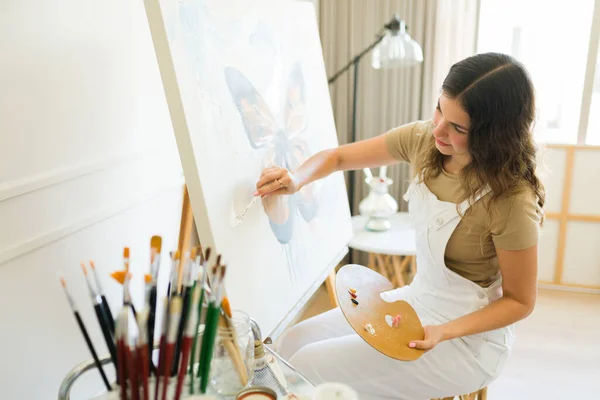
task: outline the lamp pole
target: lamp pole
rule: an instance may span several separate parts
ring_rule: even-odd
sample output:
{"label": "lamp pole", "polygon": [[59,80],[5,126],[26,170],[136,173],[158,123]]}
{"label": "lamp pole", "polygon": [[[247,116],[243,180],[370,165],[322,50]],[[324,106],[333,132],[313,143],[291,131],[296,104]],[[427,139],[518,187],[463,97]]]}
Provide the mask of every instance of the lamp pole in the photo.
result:
{"label": "lamp pole", "polygon": [[[360,60],[383,40],[385,36],[385,31],[388,30],[397,32],[400,28],[400,21],[397,15],[389,22],[385,25],[383,31],[378,34],[375,41],[361,52],[355,56],[341,69],[328,79],[328,83],[331,84],[335,82],[342,74],[352,67],[354,67],[353,88],[351,134],[351,142],[356,142],[356,125],[357,103],[358,78],[359,66]],[[349,201],[351,213],[353,212],[354,203],[355,171],[350,169],[349,174]]]}

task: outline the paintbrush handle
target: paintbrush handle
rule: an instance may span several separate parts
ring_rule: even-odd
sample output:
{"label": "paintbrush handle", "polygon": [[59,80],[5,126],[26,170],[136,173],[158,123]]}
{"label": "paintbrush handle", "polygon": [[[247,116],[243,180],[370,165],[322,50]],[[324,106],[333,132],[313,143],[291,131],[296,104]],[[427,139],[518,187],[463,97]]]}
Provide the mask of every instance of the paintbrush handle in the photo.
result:
{"label": "paintbrush handle", "polygon": [[157,374],[156,369],[153,363],[152,358],[154,343],[155,316],[156,314],[157,289],[154,285],[151,288],[149,298],[149,306],[150,308],[148,320],[148,330],[147,328],[148,336],[148,344],[149,342],[148,351],[148,361],[150,365],[150,369],[156,376]]}
{"label": "paintbrush handle", "polygon": [[203,352],[201,356],[201,362],[204,366],[203,368],[201,380],[200,393],[205,394],[208,384],[210,370],[210,366],[212,359],[216,335],[218,326],[218,322],[220,307],[212,303],[209,307],[207,314],[207,318],[210,318],[210,323],[206,324],[203,340]]}
{"label": "paintbrush handle", "polygon": [[87,345],[93,357],[95,363],[98,369],[104,383],[108,391],[111,391],[112,389],[105,374],[102,366],[90,338],[81,318],[78,312],[76,310],[74,313],[78,324],[83,335],[85,339]]}
{"label": "paintbrush handle", "polygon": [[182,343],[182,354],[181,367],[179,372],[174,400],[180,400],[181,395],[183,386],[184,379],[186,374],[187,366],[189,359],[192,342],[192,337],[184,337]]}
{"label": "paintbrush handle", "polygon": [[139,400],[139,387],[137,377],[137,371],[135,359],[135,354],[129,346],[126,346],[125,352],[128,371],[128,375],[130,383],[130,388],[131,400]]}
{"label": "paintbrush handle", "polygon": [[142,345],[138,346],[138,367],[141,373],[142,386],[143,392],[143,400],[149,400],[149,385],[148,381],[149,373],[149,365],[147,357],[148,357],[148,347],[147,343]]}
{"label": "paintbrush handle", "polygon": [[164,332],[160,339],[159,350],[159,358],[155,384],[155,395],[153,399],[158,400],[159,396],[160,377],[164,374],[165,370],[164,365],[165,361],[164,359],[165,355],[166,337]]}
{"label": "paintbrush handle", "polygon": [[105,341],[113,362],[117,369],[117,357],[115,345],[113,338],[109,330],[108,323],[106,320],[107,318],[103,311],[101,304],[95,304],[94,307],[98,321],[102,331]]}
{"label": "paintbrush handle", "polygon": [[191,358],[189,374],[190,376],[190,394],[194,394],[194,371],[193,371],[195,363],[197,345],[198,341],[198,332],[201,321],[203,307],[204,293],[205,293],[204,289],[201,289],[201,293],[200,298],[198,305],[198,315],[194,332],[193,343],[191,353]]}
{"label": "paintbrush handle", "polygon": [[114,336],[115,330],[115,322],[109,305],[105,296],[101,294],[102,304],[106,317],[111,334]]}
{"label": "paintbrush handle", "polygon": [[173,354],[175,346],[175,343],[167,343],[165,347],[165,362],[163,368],[164,373],[162,377],[163,381],[162,386],[162,391],[161,400],[167,400],[167,392],[170,376],[169,371],[169,367],[173,360]]}
{"label": "paintbrush handle", "polygon": [[124,343],[122,339],[118,339],[117,345],[118,357],[118,367],[117,371],[120,387],[121,400],[127,400],[127,392],[126,369],[126,362],[125,347]]}
{"label": "paintbrush handle", "polygon": [[180,352],[182,339],[188,316],[190,300],[191,300],[191,288],[184,285],[183,291],[183,295],[182,314],[179,323],[177,335],[176,345],[175,349],[174,362],[172,367],[171,376],[177,375],[179,364]]}

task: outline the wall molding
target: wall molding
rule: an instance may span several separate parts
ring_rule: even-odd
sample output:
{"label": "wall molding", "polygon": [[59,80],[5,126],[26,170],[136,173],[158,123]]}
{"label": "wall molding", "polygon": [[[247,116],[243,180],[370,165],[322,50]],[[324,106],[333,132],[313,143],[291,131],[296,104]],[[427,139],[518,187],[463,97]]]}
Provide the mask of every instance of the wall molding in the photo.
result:
{"label": "wall molding", "polygon": [[136,196],[130,198],[104,207],[98,211],[56,228],[18,244],[4,249],[0,249],[0,267],[9,261],[23,256],[31,252],[106,220],[118,215],[165,193],[170,190],[175,189],[181,190],[184,185],[184,179],[180,178],[174,181],[166,182],[161,185]]}
{"label": "wall molding", "polygon": [[138,160],[153,154],[158,154],[157,150],[152,153],[138,150],[134,151],[120,152],[97,158],[91,161],[74,164],[58,168],[45,172],[28,176],[13,180],[4,183],[0,183],[0,202],[17,197],[51,186],[55,185],[87,175],[121,166]]}

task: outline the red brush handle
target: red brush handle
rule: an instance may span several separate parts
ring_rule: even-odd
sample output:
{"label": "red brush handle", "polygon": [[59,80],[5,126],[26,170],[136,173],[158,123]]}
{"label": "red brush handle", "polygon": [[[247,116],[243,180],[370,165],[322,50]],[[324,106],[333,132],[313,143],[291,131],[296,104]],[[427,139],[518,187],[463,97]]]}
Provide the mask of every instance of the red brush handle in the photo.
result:
{"label": "red brush handle", "polygon": [[165,352],[166,338],[164,334],[160,337],[159,348],[159,359],[157,371],[156,376],[155,389],[155,393],[154,400],[159,400],[159,388],[160,378],[163,373],[164,375],[164,358]]}
{"label": "red brush handle", "polygon": [[119,375],[120,388],[121,400],[127,400],[127,391],[126,374],[125,369],[126,371],[125,349],[124,342],[121,338],[117,341],[118,377]]}
{"label": "red brush handle", "polygon": [[143,400],[149,400],[149,387],[148,382],[149,372],[148,353],[149,355],[148,349],[148,345],[146,344],[138,347],[138,367],[141,374],[140,374],[142,382],[143,396]]}
{"label": "red brush handle", "polygon": [[187,371],[187,365],[189,360],[190,352],[193,340],[191,337],[184,336],[181,347],[182,355],[181,364],[179,372],[174,400],[180,400],[180,396],[181,396],[184,379],[186,375]]}
{"label": "red brush handle", "polygon": [[137,379],[137,372],[136,365],[134,361],[134,355],[131,350],[130,346],[126,346],[125,351],[128,369],[128,375],[131,385],[131,396],[132,400],[139,400],[139,387]]}
{"label": "red brush handle", "polygon": [[175,343],[167,343],[165,347],[165,357],[163,367],[163,382],[161,400],[167,400],[167,391],[170,375],[170,365],[172,364],[175,346]]}

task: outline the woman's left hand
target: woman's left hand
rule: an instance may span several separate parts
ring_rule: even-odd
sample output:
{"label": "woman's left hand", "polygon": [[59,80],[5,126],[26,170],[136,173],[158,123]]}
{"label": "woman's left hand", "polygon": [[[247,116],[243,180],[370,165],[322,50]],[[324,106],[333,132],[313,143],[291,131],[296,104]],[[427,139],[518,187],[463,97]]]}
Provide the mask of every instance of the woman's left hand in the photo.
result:
{"label": "woman's left hand", "polygon": [[424,327],[424,340],[417,340],[409,342],[409,347],[420,349],[427,351],[432,349],[438,344],[444,340],[444,333],[442,325],[428,325]]}

